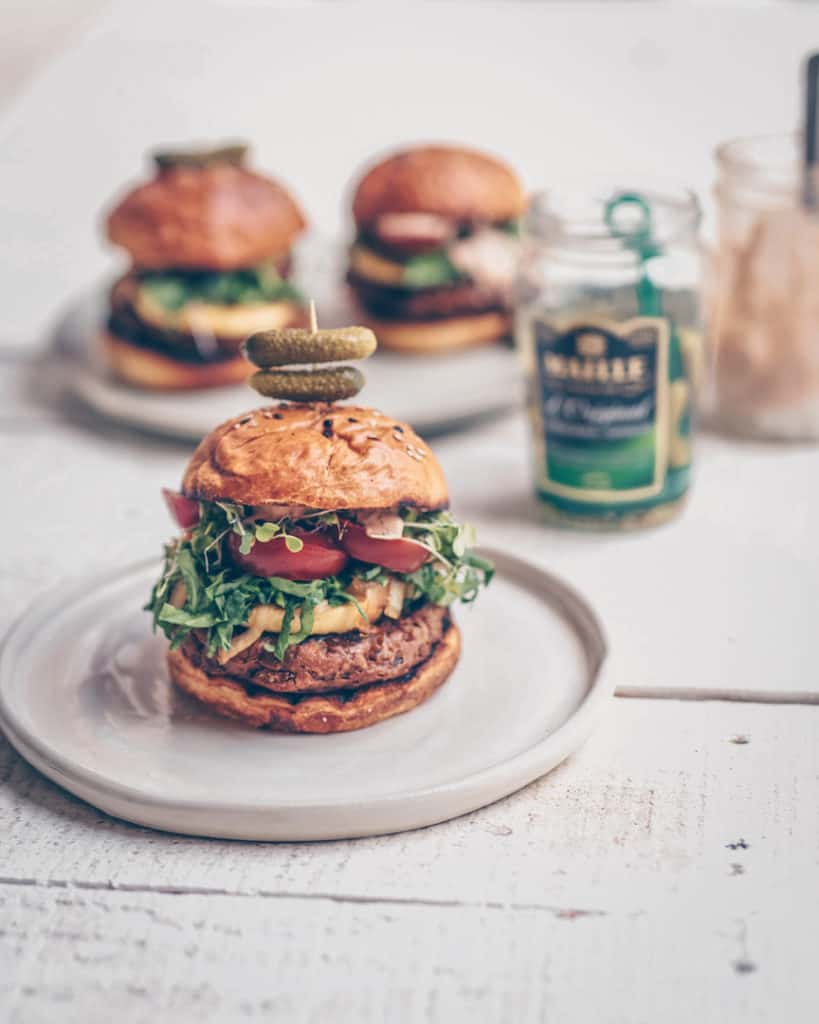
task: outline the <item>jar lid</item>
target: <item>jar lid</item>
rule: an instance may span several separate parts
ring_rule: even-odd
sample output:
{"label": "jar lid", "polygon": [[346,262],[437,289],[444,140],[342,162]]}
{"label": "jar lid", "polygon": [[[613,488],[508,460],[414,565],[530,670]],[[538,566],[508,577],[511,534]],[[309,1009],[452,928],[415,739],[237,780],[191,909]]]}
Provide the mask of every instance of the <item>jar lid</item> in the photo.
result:
{"label": "jar lid", "polygon": [[689,188],[661,189],[654,185],[607,179],[597,179],[584,186],[540,191],[532,196],[524,224],[530,236],[561,247],[591,249],[607,252],[640,249],[645,251],[662,249],[676,239],[695,233],[701,220],[701,208],[696,196]]}

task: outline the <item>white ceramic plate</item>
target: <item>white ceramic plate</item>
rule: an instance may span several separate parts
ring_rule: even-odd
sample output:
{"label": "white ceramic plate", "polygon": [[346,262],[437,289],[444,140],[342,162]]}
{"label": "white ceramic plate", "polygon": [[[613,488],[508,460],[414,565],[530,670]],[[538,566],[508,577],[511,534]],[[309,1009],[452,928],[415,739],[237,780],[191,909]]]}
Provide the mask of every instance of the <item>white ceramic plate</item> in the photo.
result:
{"label": "white ceramic plate", "polygon": [[327,736],[290,736],[251,730],[215,717],[170,686],[165,666],[165,640],[151,633],[148,615],[140,612],[159,567],[153,562],[57,591],[30,610],[9,633],[0,658],[0,726],[20,754],[59,785],[113,815],[146,826],[187,834],[255,840],[306,840],[359,837],[426,826],[474,810],[516,790],[552,769],[585,740],[613,689],[602,675],[606,641],[593,610],[564,583],[531,565],[497,552],[486,552],[496,563],[498,576],[474,605],[457,612],[465,652],[455,674],[429,701],[408,713],[356,732]]}
{"label": "white ceramic plate", "polygon": [[[367,383],[359,398],[363,404],[388,409],[395,418],[411,423],[420,433],[428,435],[457,429],[479,419],[497,415],[522,403],[522,379],[513,350],[503,345],[494,345],[469,351],[433,357],[409,357],[381,351],[363,365]],[[57,343],[64,367],[67,388],[85,404],[103,416],[156,434],[196,442],[217,424],[263,401],[245,385],[197,392],[159,393],[142,392],[114,381],[97,353],[96,337],[106,311],[106,288],[99,287],[82,296],[63,318],[57,329]],[[312,238],[299,252],[299,279],[306,293],[315,298],[322,325],[328,326],[357,322],[357,315],[340,285],[342,247]]]}

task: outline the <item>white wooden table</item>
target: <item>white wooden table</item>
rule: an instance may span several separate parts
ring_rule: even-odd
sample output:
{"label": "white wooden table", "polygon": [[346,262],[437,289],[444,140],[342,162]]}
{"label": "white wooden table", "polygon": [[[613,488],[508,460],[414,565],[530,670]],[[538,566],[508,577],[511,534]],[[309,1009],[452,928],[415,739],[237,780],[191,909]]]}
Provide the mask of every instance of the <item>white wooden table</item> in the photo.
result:
{"label": "white wooden table", "polygon": [[[306,845],[237,844],[162,835],[114,821],[44,781],[0,741],[0,1017],[13,1023],[273,1020],[291,1022],[473,1021],[632,1024],[815,1021],[819,1015],[819,673],[817,669],[819,454],[815,449],[779,449],[704,439],[692,502],[681,520],[655,533],[624,537],[574,536],[541,528],[529,503],[524,422],[514,418],[436,443],[461,515],[476,522],[487,542],[507,545],[563,574],[588,595],[608,625],[620,698],[587,746],[550,776],[495,806],[432,829],[381,839]],[[339,171],[394,136],[452,134],[461,116],[465,136],[511,153],[534,182],[545,175],[543,139],[502,115],[505,101],[536,107],[552,130],[565,129],[576,151],[550,150],[564,170],[585,157],[593,132],[575,127],[598,104],[603,80],[618,121],[598,126],[607,145],[621,157],[623,124],[638,124],[638,160],[665,151],[692,181],[707,173],[706,146],[729,132],[774,128],[796,100],[790,64],[819,24],[816,11],[667,13],[608,5],[592,17],[585,5],[474,11],[464,47],[450,46],[463,12],[374,15],[357,8],[288,12],[208,3],[158,16],[150,4],[118,5],[23,93],[0,124],[0,262],[6,329],[0,343],[0,628],[56,581],[136,560],[157,550],[169,530],[158,488],[177,481],[188,452],[99,423],[44,390],[36,343],[60,302],[97,275],[108,259],[87,230],[100,199],[133,171],[141,150],[160,137],[244,133],[256,136],[267,163],[283,168],[318,218],[332,230]],[[485,67],[496,120],[484,126],[464,98],[443,90],[445,60]],[[307,58],[333,80],[333,104],[350,115],[340,131],[308,86]],[[694,111],[674,93],[696,62],[708,104]],[[384,88],[369,98],[371,138],[361,117],[362,67],[375,67]],[[674,102],[676,130],[658,117],[654,145],[645,136],[647,113]],[[731,90],[718,89],[727,38],[734,38]],[[523,51],[502,73],[490,59],[516,42]],[[273,45],[286,33],[311,41],[305,52]],[[333,167],[315,161],[320,143],[340,151]],[[403,39],[402,76],[387,72]],[[305,102],[281,99],[292,80]],[[217,85],[225,74],[232,83],[228,101]],[[271,54],[264,79],[257,61]]]}

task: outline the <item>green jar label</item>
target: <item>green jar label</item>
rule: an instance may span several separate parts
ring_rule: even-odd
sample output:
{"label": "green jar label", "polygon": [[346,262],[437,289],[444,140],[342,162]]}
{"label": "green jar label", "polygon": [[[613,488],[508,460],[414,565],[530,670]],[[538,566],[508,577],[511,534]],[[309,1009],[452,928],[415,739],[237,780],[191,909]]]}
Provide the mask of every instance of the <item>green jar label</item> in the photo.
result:
{"label": "green jar label", "polygon": [[670,426],[670,372],[671,327],[665,317],[636,317],[622,323],[593,319],[561,324],[538,319],[532,323],[535,359],[533,406],[541,492],[572,502],[602,506],[664,501],[669,458]]}

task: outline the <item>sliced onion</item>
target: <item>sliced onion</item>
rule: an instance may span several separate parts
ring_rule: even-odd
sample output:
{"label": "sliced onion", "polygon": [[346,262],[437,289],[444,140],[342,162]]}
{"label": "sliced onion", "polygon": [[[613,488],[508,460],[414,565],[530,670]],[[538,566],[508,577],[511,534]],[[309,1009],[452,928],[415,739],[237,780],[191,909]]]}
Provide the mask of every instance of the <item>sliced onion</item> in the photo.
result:
{"label": "sliced onion", "polygon": [[383,213],[374,223],[374,232],[382,242],[389,246],[410,251],[422,251],[441,247],[455,235],[457,226],[453,220],[434,213],[414,212]]}
{"label": "sliced onion", "polygon": [[295,521],[307,517],[311,510],[303,506],[271,504],[256,505],[252,507],[250,518],[272,522],[278,522],[284,519]]}
{"label": "sliced onion", "polygon": [[404,523],[400,515],[395,512],[376,510],[375,511],[359,512],[357,516],[358,522],[363,526],[367,536],[376,539],[400,539],[403,533]]}
{"label": "sliced onion", "polygon": [[406,583],[395,578],[391,578],[387,586],[387,603],[383,613],[394,620],[400,618],[403,609],[406,591]]}
{"label": "sliced onion", "polygon": [[466,238],[453,243],[448,253],[450,260],[457,268],[477,282],[504,292],[512,288],[520,257],[520,241],[506,233],[492,228],[485,228]]}

